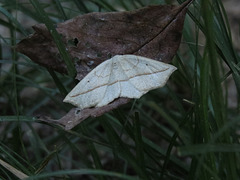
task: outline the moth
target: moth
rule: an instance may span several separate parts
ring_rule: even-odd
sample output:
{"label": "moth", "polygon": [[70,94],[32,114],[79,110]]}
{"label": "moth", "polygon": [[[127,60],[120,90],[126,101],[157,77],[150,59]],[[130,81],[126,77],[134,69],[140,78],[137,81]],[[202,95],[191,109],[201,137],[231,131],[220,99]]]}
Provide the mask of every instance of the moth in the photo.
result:
{"label": "moth", "polygon": [[93,107],[101,107],[106,105],[110,103],[116,99],[120,97],[133,98],[139,98],[146,93],[151,90],[162,87],[164,86],[172,73],[177,69],[175,66],[150,59],[145,57],[133,55],[116,55],[110,59],[106,60],[95,68],[80,81],[71,91],[65,98],[63,101],[70,103],[76,106],[81,109]]}

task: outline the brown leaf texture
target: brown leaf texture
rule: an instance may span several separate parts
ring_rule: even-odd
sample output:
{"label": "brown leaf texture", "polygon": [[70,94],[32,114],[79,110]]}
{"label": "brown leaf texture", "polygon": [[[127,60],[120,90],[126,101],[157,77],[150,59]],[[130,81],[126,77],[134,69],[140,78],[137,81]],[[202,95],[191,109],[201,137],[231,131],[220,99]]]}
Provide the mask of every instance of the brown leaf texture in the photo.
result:
{"label": "brown leaf texture", "polygon": [[93,118],[100,116],[106,112],[110,111],[118,107],[120,103],[121,104],[125,104],[129,102],[131,100],[127,98],[120,98],[116,101],[114,101],[106,106],[93,108],[88,108],[81,110],[77,109],[79,108],[74,108],[70,110],[67,114],[60,119],[58,120],[54,120],[48,117],[44,116],[40,116],[37,118],[38,120],[50,123],[60,124],[60,125],[64,126],[65,130],[69,130],[71,129],[89,117],[95,117]]}
{"label": "brown leaf texture", "polygon": [[[80,80],[94,68],[99,64],[115,55],[130,54],[139,55],[164,62],[169,63],[175,54],[180,44],[185,15],[188,7],[192,0],[188,0],[179,6],[171,5],[163,5],[151,6],[128,12],[111,12],[103,13],[97,12],[79,16],[62,23],[58,24],[56,29],[61,36],[64,43],[72,59],[76,62],[75,66],[78,73],[76,78]],[[29,37],[21,41],[17,46],[18,51],[26,55],[34,61],[39,64],[52,69],[61,73],[67,73],[66,66],[60,57],[58,49],[45,25],[41,24],[33,26],[35,33]],[[109,105],[99,108],[93,108],[84,110],[79,114],[72,113],[72,118],[69,114],[71,110],[65,117],[71,118],[72,126],[64,117],[59,120],[59,123],[70,129],[89,116],[96,117],[130,101],[125,98],[119,98]]]}

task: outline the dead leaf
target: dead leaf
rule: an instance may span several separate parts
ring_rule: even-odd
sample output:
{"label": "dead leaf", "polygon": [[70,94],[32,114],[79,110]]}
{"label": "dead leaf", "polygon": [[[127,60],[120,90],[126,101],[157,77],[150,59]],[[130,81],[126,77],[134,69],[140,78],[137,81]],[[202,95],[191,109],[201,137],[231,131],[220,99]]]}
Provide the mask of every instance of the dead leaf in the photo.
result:
{"label": "dead leaf", "polygon": [[[191,1],[187,1],[180,6],[166,5],[151,6],[140,9],[134,11],[126,12],[91,13],[73,18],[65,22],[58,24],[56,29],[61,36],[64,43],[72,59],[77,60],[78,80],[82,79],[85,75],[103,61],[110,58],[115,55],[120,54],[133,54],[143,56],[168,63],[170,62],[179,46],[184,19],[187,7]],[[35,31],[35,33],[27,38],[18,43],[17,48],[18,51],[26,55],[34,61],[48,68],[50,68],[61,73],[67,72],[65,64],[61,59],[60,55],[51,35],[44,24],[39,24],[32,27]]]}
{"label": "dead leaf", "polygon": [[45,122],[50,123],[59,124],[65,127],[65,130],[69,130],[71,129],[89,117],[98,117],[105,113],[106,112],[110,111],[118,107],[119,105],[128,103],[131,100],[128,98],[120,98],[116,101],[114,101],[106,106],[102,107],[91,108],[87,108],[82,110],[79,110],[79,108],[74,108],[70,110],[67,114],[60,119],[59,120],[55,120],[50,117],[42,115],[35,116],[36,120]]}
{"label": "dead leaf", "polygon": [[[85,15],[79,16],[62,23],[58,24],[56,29],[61,36],[64,43],[72,59],[76,61],[75,67],[78,73],[76,78],[80,80],[94,68],[99,64],[117,54],[133,54],[143,56],[164,62],[169,63],[175,54],[180,44],[181,36],[185,15],[188,7],[192,0],[188,0],[179,6],[171,5],[165,5],[151,6],[133,11],[127,12],[90,13]],[[34,26],[35,33],[31,36],[21,41],[17,46],[18,51],[28,56],[34,61],[46,67],[62,73],[67,73],[66,67],[59,54],[59,52],[50,34],[45,25],[40,24]],[[67,115],[60,119],[62,125],[70,127],[68,120],[72,118],[73,123],[71,128],[83,120],[90,116],[96,117],[117,107],[128,102],[123,98],[119,98],[109,105],[99,108],[92,108],[81,111],[80,115],[76,116],[70,111]]]}
{"label": "dead leaf", "polygon": [[[89,117],[96,117],[100,116],[106,112],[110,111],[116,108],[120,105],[128,103],[131,100],[127,98],[120,98],[116,101],[114,101],[106,106],[98,108],[90,108],[84,109],[80,111],[78,108],[74,108],[70,110],[67,114],[60,119],[54,122],[56,123],[64,126],[66,130],[70,130],[71,129]],[[53,121],[50,120],[51,121],[47,121],[48,122],[52,123]],[[45,121],[47,120],[45,118],[44,121]]]}

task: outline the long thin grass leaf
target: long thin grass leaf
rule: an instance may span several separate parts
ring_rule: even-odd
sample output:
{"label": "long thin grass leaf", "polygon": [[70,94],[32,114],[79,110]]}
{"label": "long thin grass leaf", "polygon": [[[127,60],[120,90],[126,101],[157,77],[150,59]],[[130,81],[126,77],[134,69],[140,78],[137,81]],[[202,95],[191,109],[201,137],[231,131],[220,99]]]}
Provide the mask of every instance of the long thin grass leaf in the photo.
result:
{"label": "long thin grass leaf", "polygon": [[69,54],[68,54],[59,34],[58,33],[54,27],[53,23],[51,21],[46,13],[43,9],[41,5],[38,1],[39,0],[31,0],[30,2],[34,7],[39,16],[41,17],[42,21],[43,22],[44,22],[51,34],[62,57],[67,66],[68,71],[69,75],[73,77],[75,74],[76,72],[73,63],[70,58]]}

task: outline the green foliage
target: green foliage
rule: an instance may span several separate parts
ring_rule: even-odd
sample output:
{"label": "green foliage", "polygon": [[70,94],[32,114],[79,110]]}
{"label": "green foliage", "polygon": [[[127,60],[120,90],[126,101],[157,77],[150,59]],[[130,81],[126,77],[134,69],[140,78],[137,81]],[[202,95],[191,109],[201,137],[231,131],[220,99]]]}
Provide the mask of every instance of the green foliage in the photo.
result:
{"label": "green foliage", "polygon": [[[163,1],[149,0],[118,0],[114,1],[108,0],[62,1],[58,0],[46,1],[32,0],[23,2],[11,0],[2,0],[0,8],[0,26],[4,31],[0,37],[0,123],[0,159],[30,177],[27,179],[47,179],[51,177],[58,179],[92,178],[97,179],[202,179],[227,179],[231,180],[240,178],[239,108],[229,106],[229,88],[227,81],[231,77],[237,91],[235,99],[239,97],[240,89],[240,59],[233,45],[230,28],[225,10],[220,0],[195,0],[189,8],[184,26],[182,42],[179,50],[173,61],[174,65],[178,67],[178,71],[173,74],[168,85],[163,88],[152,91],[140,99],[121,107],[98,118],[89,118],[70,131],[66,131],[61,127],[39,122],[34,116],[38,114],[50,116],[57,119],[64,115],[70,109],[62,101],[71,82],[70,78],[48,70],[34,63],[26,57],[16,52],[14,47],[19,40],[29,35],[32,31],[29,26],[21,22],[21,18],[31,21],[31,25],[38,23],[45,23],[52,35],[67,65],[69,74],[73,77],[75,70],[55,28],[54,24],[71,18],[77,15],[97,11],[105,12],[109,11],[130,10],[153,4],[165,3]],[[0,179],[17,179],[17,174],[0,164]]]}

